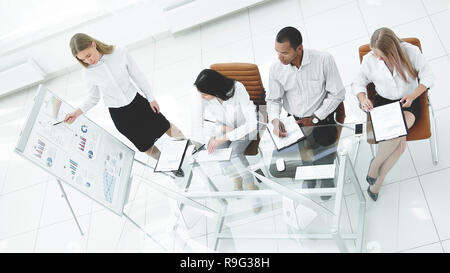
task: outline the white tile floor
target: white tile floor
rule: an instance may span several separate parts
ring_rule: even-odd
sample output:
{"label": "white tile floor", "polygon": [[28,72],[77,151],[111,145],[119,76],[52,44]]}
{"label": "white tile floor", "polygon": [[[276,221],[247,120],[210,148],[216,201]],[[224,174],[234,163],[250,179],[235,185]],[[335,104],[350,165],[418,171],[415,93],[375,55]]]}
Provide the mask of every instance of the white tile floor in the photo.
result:
{"label": "white tile floor", "polygon": [[[356,101],[350,93],[349,85],[359,65],[358,46],[367,42],[373,30],[382,26],[392,27],[401,37],[415,36],[422,40],[423,51],[436,76],[435,86],[430,92],[437,116],[437,131],[440,161],[436,166],[432,165],[429,141],[408,142],[408,149],[386,179],[377,203],[367,200],[363,252],[450,252],[449,182],[450,176],[450,145],[446,138],[450,133],[450,94],[447,90],[447,81],[450,70],[450,35],[447,28],[450,23],[450,0],[395,0],[391,1],[375,0],[318,0],[272,0],[265,3],[208,23],[181,34],[146,44],[131,52],[152,85],[163,112],[174,123],[189,134],[190,126],[185,119],[189,113],[189,104],[184,102],[199,70],[217,62],[252,62],[259,66],[264,84],[267,88],[269,65],[276,58],[273,42],[278,29],[287,25],[298,27],[303,34],[305,46],[328,51],[334,56],[348,93],[346,97],[347,121],[361,120],[364,116],[356,109]],[[167,198],[151,189],[134,183],[126,210],[137,223],[143,225],[153,238],[148,237],[127,220],[117,216],[78,192],[65,187],[85,235],[81,236],[55,182],[48,175],[13,152],[14,147],[34,94],[36,86],[0,99],[0,149],[4,155],[0,158],[0,252],[121,252],[210,251],[215,224],[195,211],[188,211],[191,240],[183,240],[183,236],[172,236],[167,229],[173,219],[171,215]],[[222,240],[218,251],[229,252],[239,251],[262,252],[337,252],[335,244],[324,241],[304,241],[300,246],[295,240]],[[44,83],[47,87],[74,105],[78,104],[86,93],[80,69]],[[267,205],[257,217],[229,226],[232,232],[247,232],[263,226],[265,231],[283,230],[282,217]],[[97,106],[87,115],[131,147],[131,143],[116,131],[104,106]],[[346,188],[343,220],[348,219],[345,229],[355,230],[357,196]],[[366,189],[364,178],[369,162],[370,148],[363,142],[355,167],[362,189]]]}

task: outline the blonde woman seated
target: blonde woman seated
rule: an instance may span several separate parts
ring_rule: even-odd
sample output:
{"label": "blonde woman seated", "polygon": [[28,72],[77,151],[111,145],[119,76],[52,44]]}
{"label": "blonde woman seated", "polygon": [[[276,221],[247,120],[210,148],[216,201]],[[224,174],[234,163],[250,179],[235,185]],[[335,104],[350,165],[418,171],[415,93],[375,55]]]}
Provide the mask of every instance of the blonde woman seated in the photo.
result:
{"label": "blonde woman seated", "polygon": [[[433,84],[433,74],[419,48],[411,44],[402,41],[397,37],[393,31],[387,28],[380,28],[373,33],[370,43],[371,51],[363,57],[360,70],[352,84],[352,90],[359,100],[361,108],[366,112],[371,111],[372,108],[396,101],[400,101],[402,105],[408,129],[413,126],[419,115],[421,106],[418,97]],[[396,163],[406,148],[406,136],[378,143],[378,151],[375,157],[371,161],[366,179],[369,184],[367,191],[369,196],[375,201],[377,200],[380,188],[387,174]],[[371,82],[375,85],[376,93],[374,104],[367,98],[366,87]]]}
{"label": "blonde woman seated", "polygon": [[[234,181],[236,190],[242,189],[242,182],[248,190],[257,190],[258,188],[254,183],[254,177],[247,169],[249,163],[244,154],[245,150],[252,140],[256,139],[257,131],[257,126],[256,109],[247,92],[243,84],[235,80],[226,77],[214,70],[208,69],[204,69],[198,76],[194,84],[201,98],[200,105],[197,110],[197,128],[203,127],[204,113],[206,109],[213,115],[216,120],[216,130],[215,135],[209,139],[207,146],[208,152],[211,153],[220,148],[232,148],[231,160],[219,162],[225,175],[231,176]],[[260,202],[255,198],[254,209],[255,213],[261,210]]]}

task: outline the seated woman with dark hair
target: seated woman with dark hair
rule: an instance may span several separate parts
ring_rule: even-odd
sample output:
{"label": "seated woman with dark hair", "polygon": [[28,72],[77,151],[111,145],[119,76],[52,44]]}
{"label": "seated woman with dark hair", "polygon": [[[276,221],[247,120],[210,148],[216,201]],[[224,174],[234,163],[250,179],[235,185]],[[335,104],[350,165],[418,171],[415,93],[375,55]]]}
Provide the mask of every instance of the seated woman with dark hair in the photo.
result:
{"label": "seated woman with dark hair", "polygon": [[[208,109],[215,119],[215,134],[209,140],[207,146],[208,152],[211,153],[220,148],[232,148],[232,153],[230,161],[221,161],[220,164],[225,174],[232,177],[236,190],[242,190],[242,182],[250,190],[257,190],[258,188],[254,183],[254,177],[247,170],[249,163],[244,155],[245,150],[252,140],[256,138],[257,132],[257,126],[256,109],[247,92],[243,84],[235,80],[226,77],[214,70],[208,69],[204,69],[198,76],[194,84],[201,97],[201,106],[199,109],[197,125],[203,127],[204,115],[205,110]],[[258,212],[261,210],[261,206],[256,204],[253,211]]]}

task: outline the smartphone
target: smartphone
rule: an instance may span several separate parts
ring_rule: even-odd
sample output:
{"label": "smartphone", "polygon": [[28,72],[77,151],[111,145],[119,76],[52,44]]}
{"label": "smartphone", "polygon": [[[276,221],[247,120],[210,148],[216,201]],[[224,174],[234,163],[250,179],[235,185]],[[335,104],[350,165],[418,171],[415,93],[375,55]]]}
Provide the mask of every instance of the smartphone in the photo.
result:
{"label": "smartphone", "polygon": [[362,135],[363,131],[363,124],[355,124],[355,135]]}

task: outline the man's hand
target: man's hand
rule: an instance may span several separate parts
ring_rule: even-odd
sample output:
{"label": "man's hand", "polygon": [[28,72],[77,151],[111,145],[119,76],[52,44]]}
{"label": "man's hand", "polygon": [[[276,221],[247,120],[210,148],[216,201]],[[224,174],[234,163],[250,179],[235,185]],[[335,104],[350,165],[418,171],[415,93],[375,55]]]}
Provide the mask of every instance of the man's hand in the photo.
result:
{"label": "man's hand", "polygon": [[306,118],[300,119],[297,121],[296,122],[296,123],[301,125],[304,126],[312,126],[316,125],[312,122],[312,117],[308,117]]}
{"label": "man's hand", "polygon": [[274,127],[273,133],[277,136],[282,137],[286,137],[287,135],[284,124],[278,119],[274,119],[272,122],[272,123]]}

